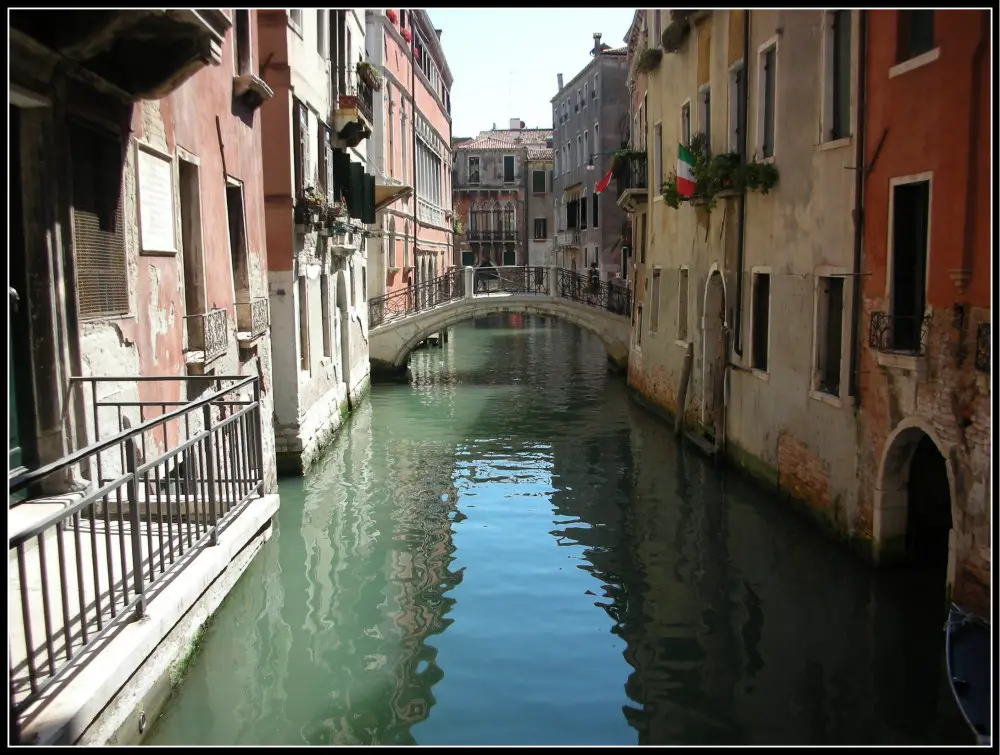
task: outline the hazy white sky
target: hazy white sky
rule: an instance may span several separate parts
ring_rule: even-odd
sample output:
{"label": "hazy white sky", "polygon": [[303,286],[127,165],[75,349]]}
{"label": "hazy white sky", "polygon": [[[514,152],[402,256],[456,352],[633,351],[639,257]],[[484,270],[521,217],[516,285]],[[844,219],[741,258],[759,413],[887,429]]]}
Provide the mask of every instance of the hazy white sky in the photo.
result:
{"label": "hazy white sky", "polygon": [[506,128],[511,117],[521,118],[528,127],[552,127],[551,99],[557,92],[556,74],[562,73],[566,82],[590,62],[594,33],[602,33],[602,42],[614,48],[625,45],[623,39],[633,18],[634,9],[579,8],[427,9],[433,24],[442,31],[441,42],[455,81],[451,91],[453,127],[453,136],[475,136],[479,130],[492,128],[494,121],[498,128]]}

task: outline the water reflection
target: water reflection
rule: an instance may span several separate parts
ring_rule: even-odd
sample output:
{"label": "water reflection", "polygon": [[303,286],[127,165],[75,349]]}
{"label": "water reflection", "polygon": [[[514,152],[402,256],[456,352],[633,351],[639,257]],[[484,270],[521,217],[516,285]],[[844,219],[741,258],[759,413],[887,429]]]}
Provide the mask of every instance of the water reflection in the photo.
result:
{"label": "water reflection", "polygon": [[620,381],[608,376],[600,342],[578,329],[545,318],[499,316],[455,327],[447,344],[412,355],[412,385],[379,386],[349,423],[322,464],[306,481],[283,481],[279,529],[219,611],[183,687],[150,739],[155,744],[920,744],[968,742],[941,673],[941,619],[925,597],[936,593],[907,574],[874,574],[775,501],[676,444],[668,429],[631,404]]}

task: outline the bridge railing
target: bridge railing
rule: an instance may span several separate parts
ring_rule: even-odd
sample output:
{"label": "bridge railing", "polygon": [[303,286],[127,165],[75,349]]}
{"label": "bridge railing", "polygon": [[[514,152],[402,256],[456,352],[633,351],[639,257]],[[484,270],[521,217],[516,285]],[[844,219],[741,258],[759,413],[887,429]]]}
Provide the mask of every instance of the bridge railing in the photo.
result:
{"label": "bridge railing", "polygon": [[378,297],[369,300],[369,327],[377,327],[388,322],[465,296],[465,280],[463,268],[452,268],[443,275],[422,282],[402,290]]}
{"label": "bridge railing", "polygon": [[631,316],[631,305],[630,294],[626,285],[618,285],[608,281],[590,282],[587,276],[570,270],[558,269],[557,292],[558,296],[624,316]]}
{"label": "bridge railing", "polygon": [[501,266],[476,268],[474,274],[474,292],[478,294],[483,293],[536,294],[549,295],[551,290],[551,268],[538,266]]}

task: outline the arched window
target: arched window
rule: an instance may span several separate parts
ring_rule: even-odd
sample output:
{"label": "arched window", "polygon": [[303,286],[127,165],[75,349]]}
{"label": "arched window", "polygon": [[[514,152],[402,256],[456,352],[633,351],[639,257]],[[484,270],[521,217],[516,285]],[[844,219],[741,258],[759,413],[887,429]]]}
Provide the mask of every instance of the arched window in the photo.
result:
{"label": "arched window", "polygon": [[409,236],[409,222],[407,219],[404,223],[404,239],[403,262],[403,267],[410,267]]}
{"label": "arched window", "polygon": [[499,227],[494,225],[494,221],[495,203],[491,200],[486,200],[482,212],[483,230],[490,231],[497,229]]}
{"label": "arched window", "polygon": [[479,231],[479,207],[478,202],[473,202],[470,206],[467,224],[469,231]]}
{"label": "arched window", "polygon": [[503,231],[510,233],[514,233],[516,226],[516,217],[515,208],[513,202],[509,201],[505,204],[503,220]]}
{"label": "arched window", "polygon": [[386,255],[386,262],[387,268],[395,267],[396,260],[395,256],[396,252],[396,241],[395,218],[390,216],[388,232],[389,232],[388,241],[388,245]]}
{"label": "arched window", "polygon": [[495,232],[503,230],[503,214],[501,206],[499,202],[495,202],[493,208],[493,228]]}

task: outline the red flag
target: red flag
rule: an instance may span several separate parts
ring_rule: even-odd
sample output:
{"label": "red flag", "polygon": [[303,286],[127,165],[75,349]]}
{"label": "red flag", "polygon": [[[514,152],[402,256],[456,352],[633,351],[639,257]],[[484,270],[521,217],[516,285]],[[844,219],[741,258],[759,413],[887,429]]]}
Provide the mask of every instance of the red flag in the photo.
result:
{"label": "red flag", "polygon": [[604,192],[609,185],[613,170],[613,161],[612,164],[608,171],[603,177],[595,186],[595,193],[600,194]]}

